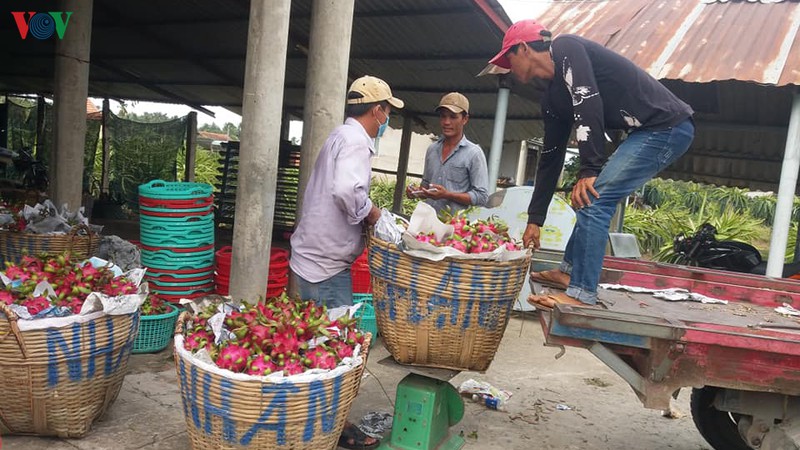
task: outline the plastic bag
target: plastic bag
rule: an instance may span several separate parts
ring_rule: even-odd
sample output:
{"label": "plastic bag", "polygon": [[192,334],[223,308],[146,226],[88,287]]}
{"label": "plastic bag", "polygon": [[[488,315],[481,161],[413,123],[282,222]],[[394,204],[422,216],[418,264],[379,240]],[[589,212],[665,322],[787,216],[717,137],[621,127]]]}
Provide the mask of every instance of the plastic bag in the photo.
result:
{"label": "plastic bag", "polygon": [[392,213],[386,209],[382,209],[380,218],[378,220],[375,225],[374,233],[377,238],[396,245],[401,242],[405,228],[397,224],[398,219],[407,223],[405,219]]}

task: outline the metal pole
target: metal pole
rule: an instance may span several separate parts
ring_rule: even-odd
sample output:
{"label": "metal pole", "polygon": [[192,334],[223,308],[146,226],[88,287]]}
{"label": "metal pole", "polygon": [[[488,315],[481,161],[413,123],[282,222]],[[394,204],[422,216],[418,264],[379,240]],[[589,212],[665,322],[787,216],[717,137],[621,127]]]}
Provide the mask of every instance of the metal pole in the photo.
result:
{"label": "metal pole", "polygon": [[3,99],[4,100],[0,105],[0,147],[8,148],[8,134],[8,96],[4,96]]}
{"label": "metal pole", "polygon": [[101,182],[101,196],[108,193],[109,187],[109,171],[110,153],[108,127],[108,119],[110,112],[110,102],[108,98],[103,99],[103,106],[101,124],[102,163]]}
{"label": "metal pole", "polygon": [[186,151],[185,154],[185,167],[184,180],[190,182],[195,181],[196,152],[197,146],[197,112],[193,111],[188,114],[187,119]]}
{"label": "metal pole", "polygon": [[498,77],[499,87],[497,105],[488,165],[489,179],[489,194],[495,192],[497,187],[497,181],[502,153],[504,133],[510,90],[510,83],[506,75],[501,75]]}
{"label": "metal pole", "polygon": [[304,192],[322,146],[330,133],[335,127],[343,123],[349,61],[354,6],[355,0],[314,0],[312,10],[305,99],[304,108],[297,207],[297,219],[300,219]]}
{"label": "metal pole", "polygon": [[515,181],[517,186],[524,186],[525,182],[527,165],[528,151],[528,147],[527,142],[523,140],[520,143],[520,149],[517,166],[516,176]]}
{"label": "metal pole", "polygon": [[269,266],[269,256],[272,233],[276,190],[281,121],[291,0],[250,1],[250,9],[243,97],[242,132],[239,159],[239,176],[236,197],[236,205],[242,205],[235,214],[230,294],[235,301],[255,302],[265,296]]}
{"label": "metal pole", "polygon": [[778,278],[782,276],[784,257],[787,245],[794,199],[800,165],[800,92],[794,92],[792,108],[786,141],[785,150],[777,199],[775,217],[773,223],[769,254],[766,271],[766,276]]}
{"label": "metal pole", "polygon": [[397,171],[395,190],[393,200],[392,211],[396,214],[402,214],[402,205],[406,187],[405,182],[407,177],[410,148],[412,133],[412,120],[410,114],[404,113],[403,115],[404,119],[401,137],[400,148]]}
{"label": "metal pole", "polygon": [[[44,128],[46,109],[46,104],[43,96],[39,95],[37,98],[37,103],[36,148],[35,157],[41,161],[47,160],[43,156],[44,151],[43,147],[44,141]],[[48,168],[50,165],[49,161],[47,161]]]}
{"label": "metal pole", "polygon": [[81,206],[82,200],[85,142],[86,134],[86,103],[88,95],[92,14],[93,10],[93,0],[88,0],[77,2],[64,0],[59,3],[61,11],[72,11],[63,39],[56,39],[55,60],[55,82],[54,97],[55,117],[54,138],[55,158],[50,161],[51,174],[55,174],[53,193],[55,204],[59,206],[66,204],[70,210],[76,210]]}

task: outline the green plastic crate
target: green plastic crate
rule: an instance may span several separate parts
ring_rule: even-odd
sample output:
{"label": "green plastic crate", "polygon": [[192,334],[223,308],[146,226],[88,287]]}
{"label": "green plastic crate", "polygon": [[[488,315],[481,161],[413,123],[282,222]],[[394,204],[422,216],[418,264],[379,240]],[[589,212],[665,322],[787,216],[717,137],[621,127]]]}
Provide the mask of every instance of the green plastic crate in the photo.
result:
{"label": "green plastic crate", "polygon": [[132,353],[153,353],[161,351],[167,347],[173,337],[175,326],[180,309],[171,303],[167,304],[171,311],[165,314],[148,316],[141,316],[140,321],[139,332],[134,342],[133,346]]}
{"label": "green plastic crate", "polygon": [[372,294],[354,294],[353,304],[363,303],[356,313],[356,317],[358,318],[358,328],[363,331],[372,333],[372,338],[370,348],[374,345],[379,334],[377,324],[374,307],[372,301]]}

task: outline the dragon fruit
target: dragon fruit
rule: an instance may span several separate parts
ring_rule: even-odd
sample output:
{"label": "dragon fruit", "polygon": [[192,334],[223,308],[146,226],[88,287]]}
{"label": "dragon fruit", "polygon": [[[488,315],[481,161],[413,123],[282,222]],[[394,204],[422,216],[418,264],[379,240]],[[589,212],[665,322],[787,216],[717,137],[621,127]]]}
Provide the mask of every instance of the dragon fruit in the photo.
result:
{"label": "dragon fruit", "polygon": [[[68,253],[53,257],[35,257],[25,256],[19,264],[6,262],[5,275],[16,283],[0,289],[0,302],[8,304],[16,303],[28,307],[29,311],[40,312],[52,306],[56,306],[69,309],[73,314],[79,313],[87,296],[92,292],[101,292],[114,296],[138,292],[138,288],[134,283],[123,277],[115,277],[110,267],[94,267],[89,263],[73,263]],[[52,288],[55,296],[37,299],[32,296],[39,282],[47,282]]]}
{"label": "dragon fruit", "polygon": [[237,344],[229,344],[220,350],[219,355],[215,361],[218,367],[230,370],[238,373],[242,372],[246,369],[248,360],[250,356],[250,351],[241,345]]}
{"label": "dragon fruit", "polygon": [[268,375],[274,372],[278,371],[278,366],[264,354],[260,354],[251,357],[247,364],[247,374],[251,375],[262,376]]}
{"label": "dragon fruit", "polygon": [[339,361],[347,357],[352,357],[354,353],[354,349],[349,345],[339,340],[328,341],[328,345],[332,351],[334,351]]}
{"label": "dragon fruit", "polygon": [[213,340],[210,335],[207,331],[203,329],[198,329],[200,330],[193,331],[189,333],[184,342],[184,349],[191,351],[197,351],[208,346]]}
{"label": "dragon fruit", "polygon": [[294,355],[299,352],[301,343],[294,331],[286,329],[275,333],[272,339],[273,348],[271,353],[273,358],[276,357],[282,357]]}
{"label": "dragon fruit", "polygon": [[45,310],[51,306],[49,301],[44,297],[36,297],[27,299],[21,302],[21,305],[27,308],[28,312],[33,316],[34,316]]}
{"label": "dragon fruit", "polygon": [[330,350],[320,346],[312,350],[306,354],[305,364],[308,368],[331,369],[335,368],[338,363],[337,357]]}
{"label": "dragon fruit", "polygon": [[[236,372],[259,376],[280,372],[287,376],[294,375],[313,368],[330,370],[336,368],[342,359],[354,355],[354,346],[363,341],[363,335],[355,331],[357,319],[350,317],[341,317],[331,323],[324,306],[318,306],[311,302],[293,301],[284,294],[280,297],[252,305],[245,304],[238,309],[228,313],[222,324],[231,334],[229,339],[214,345],[212,331],[207,320],[218,311],[211,306],[194,317],[185,327],[184,348],[193,353],[205,348],[219,367]],[[324,344],[309,348],[315,338],[335,338],[340,335],[340,339],[329,340],[330,346]]]}
{"label": "dragon fruit", "polygon": [[283,367],[284,375],[288,376],[293,375],[299,374],[305,371],[305,368],[302,363],[298,358],[294,357],[285,363]]}
{"label": "dragon fruit", "polygon": [[421,232],[415,237],[419,241],[438,246],[448,246],[464,253],[480,253],[491,252],[500,247],[504,247],[508,250],[519,250],[521,247],[508,237],[508,226],[500,219],[493,216],[487,219],[472,221],[467,220],[461,212],[445,220],[454,227],[454,233],[440,242],[435,239],[432,232]]}

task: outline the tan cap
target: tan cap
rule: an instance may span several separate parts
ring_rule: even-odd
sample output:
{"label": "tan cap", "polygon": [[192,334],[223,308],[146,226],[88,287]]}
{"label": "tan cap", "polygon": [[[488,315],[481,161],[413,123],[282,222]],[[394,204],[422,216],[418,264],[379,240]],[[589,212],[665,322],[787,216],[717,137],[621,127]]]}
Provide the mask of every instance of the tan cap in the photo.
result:
{"label": "tan cap", "polygon": [[439,104],[436,109],[437,110],[440,108],[446,108],[453,112],[458,114],[462,112],[469,113],[469,102],[467,98],[463,95],[457,92],[452,92],[443,96]]}
{"label": "tan cap", "polygon": [[391,90],[388,84],[379,78],[371,76],[364,76],[355,80],[350,87],[348,92],[357,92],[362,94],[363,98],[348,99],[346,104],[358,104],[373,103],[382,101],[386,101],[391,105],[397,108],[403,108],[404,102],[397,98],[393,97]]}

